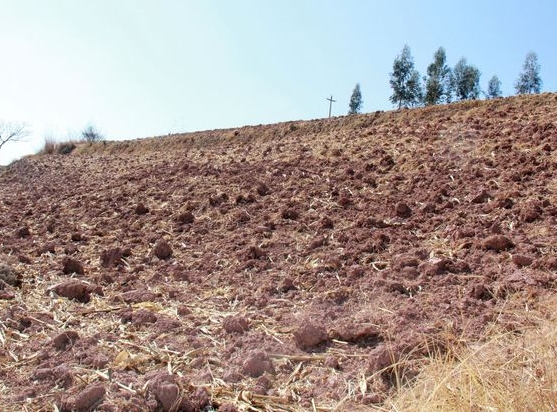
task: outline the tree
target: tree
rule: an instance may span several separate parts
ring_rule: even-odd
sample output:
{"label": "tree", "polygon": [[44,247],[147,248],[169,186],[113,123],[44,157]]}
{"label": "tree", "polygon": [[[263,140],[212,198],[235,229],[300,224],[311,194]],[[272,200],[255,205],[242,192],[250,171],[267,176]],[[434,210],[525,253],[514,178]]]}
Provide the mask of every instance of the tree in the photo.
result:
{"label": "tree", "polygon": [[89,125],[81,132],[83,140],[87,141],[87,142],[91,143],[104,140],[104,136],[102,136],[98,130],[93,126]]}
{"label": "tree", "polygon": [[489,81],[488,83],[487,98],[490,99],[498,98],[502,96],[501,87],[501,82],[495,74]]}
{"label": "tree", "polygon": [[410,97],[409,101],[408,101],[411,106],[417,106],[422,104],[423,100],[423,90],[421,82],[421,78],[419,73],[416,69],[412,73],[410,78],[407,83]]}
{"label": "tree", "polygon": [[540,66],[538,62],[537,54],[531,50],[526,56],[522,71],[519,75],[519,77],[515,85],[515,87],[517,94],[525,94],[540,93],[542,84],[542,81],[540,75]]}
{"label": "tree", "polygon": [[458,100],[478,99],[481,93],[480,82],[481,72],[474,66],[467,64],[467,60],[465,58],[461,58],[455,66],[452,73],[452,82],[455,95]]}
{"label": "tree", "polygon": [[434,61],[427,67],[427,76],[425,79],[425,90],[424,103],[427,105],[432,105],[444,102],[450,102],[452,98],[452,72],[446,63],[446,54],[444,48],[440,47],[434,54]]}
{"label": "tree", "polygon": [[349,108],[348,114],[351,115],[359,113],[362,107],[363,103],[360,87],[359,83],[357,83],[353,91],[350,99]]}
{"label": "tree", "polygon": [[3,145],[10,141],[13,142],[21,141],[28,136],[30,132],[25,124],[21,123],[16,123],[0,122],[0,150],[3,146]]}
{"label": "tree", "polygon": [[418,105],[422,100],[423,94],[420,82],[420,77],[419,72],[415,69],[412,55],[409,46],[405,45],[402,50],[401,54],[396,57],[393,64],[393,71],[390,75],[390,84],[393,90],[390,100],[393,104],[398,104],[398,108]]}

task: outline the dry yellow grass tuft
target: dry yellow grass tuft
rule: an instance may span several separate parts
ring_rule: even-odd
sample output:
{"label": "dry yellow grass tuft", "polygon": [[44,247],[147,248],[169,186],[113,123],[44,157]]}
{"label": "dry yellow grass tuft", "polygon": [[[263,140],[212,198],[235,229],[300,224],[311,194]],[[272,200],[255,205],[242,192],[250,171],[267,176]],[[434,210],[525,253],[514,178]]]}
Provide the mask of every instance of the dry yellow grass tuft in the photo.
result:
{"label": "dry yellow grass tuft", "polygon": [[44,145],[39,154],[44,154],[48,155],[57,154],[68,154],[72,152],[77,146],[80,143],[75,141],[70,140],[61,142],[56,141],[54,138],[48,137],[45,140]]}
{"label": "dry yellow grass tuft", "polygon": [[470,342],[458,347],[452,346],[444,357],[432,357],[415,381],[409,386],[403,388],[392,398],[385,403],[385,410],[396,411],[481,411],[492,412],[557,411],[557,319],[546,314],[555,312],[557,303],[554,299],[544,306],[543,313],[536,311],[531,312],[525,315],[531,318],[535,326],[520,332],[493,329],[483,342]]}

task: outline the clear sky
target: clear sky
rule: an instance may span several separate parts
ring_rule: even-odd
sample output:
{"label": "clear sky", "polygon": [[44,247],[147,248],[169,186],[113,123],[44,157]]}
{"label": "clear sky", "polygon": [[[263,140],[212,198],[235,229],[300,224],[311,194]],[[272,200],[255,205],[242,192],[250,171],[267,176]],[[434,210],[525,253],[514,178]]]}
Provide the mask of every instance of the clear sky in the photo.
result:
{"label": "clear sky", "polygon": [[110,141],[182,132],[326,117],[328,113],[327,97],[333,95],[337,101],[333,106],[333,115],[346,114],[351,93],[357,81],[361,84],[365,112],[391,109],[389,79],[393,61],[406,43],[410,46],[418,70],[423,76],[437,47],[444,46],[451,67],[463,56],[482,71],[481,86],[486,89],[489,78],[495,74],[501,79],[504,96],[514,94],[514,83],[530,50],[538,54],[544,91],[557,91],[557,0],[539,0],[381,1],[361,0],[0,0],[0,121],[27,121],[33,133],[25,143],[8,143],[0,151],[0,163],[4,164],[21,155],[38,151],[47,137],[63,140],[76,135],[88,124],[94,124]]}

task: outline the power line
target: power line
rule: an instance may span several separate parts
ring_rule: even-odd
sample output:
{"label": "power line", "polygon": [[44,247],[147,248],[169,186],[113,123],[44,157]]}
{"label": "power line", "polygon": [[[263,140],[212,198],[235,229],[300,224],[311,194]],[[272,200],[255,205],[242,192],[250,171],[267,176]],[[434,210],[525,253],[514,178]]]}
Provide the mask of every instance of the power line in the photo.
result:
{"label": "power line", "polygon": [[330,102],[329,107],[329,118],[331,117],[331,113],[332,105],[333,102],[336,102],[336,100],[333,100],[333,96],[331,94],[330,98],[325,99],[328,100]]}

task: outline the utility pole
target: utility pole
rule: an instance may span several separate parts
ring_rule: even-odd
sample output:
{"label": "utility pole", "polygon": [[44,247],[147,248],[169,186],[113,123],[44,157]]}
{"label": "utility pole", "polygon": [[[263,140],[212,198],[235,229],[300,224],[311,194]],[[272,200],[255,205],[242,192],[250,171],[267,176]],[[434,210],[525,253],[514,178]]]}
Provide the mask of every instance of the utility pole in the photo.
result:
{"label": "utility pole", "polygon": [[331,117],[331,113],[332,105],[333,102],[336,102],[336,100],[333,100],[333,96],[331,94],[330,98],[325,99],[328,100],[330,102],[329,107],[329,118]]}

